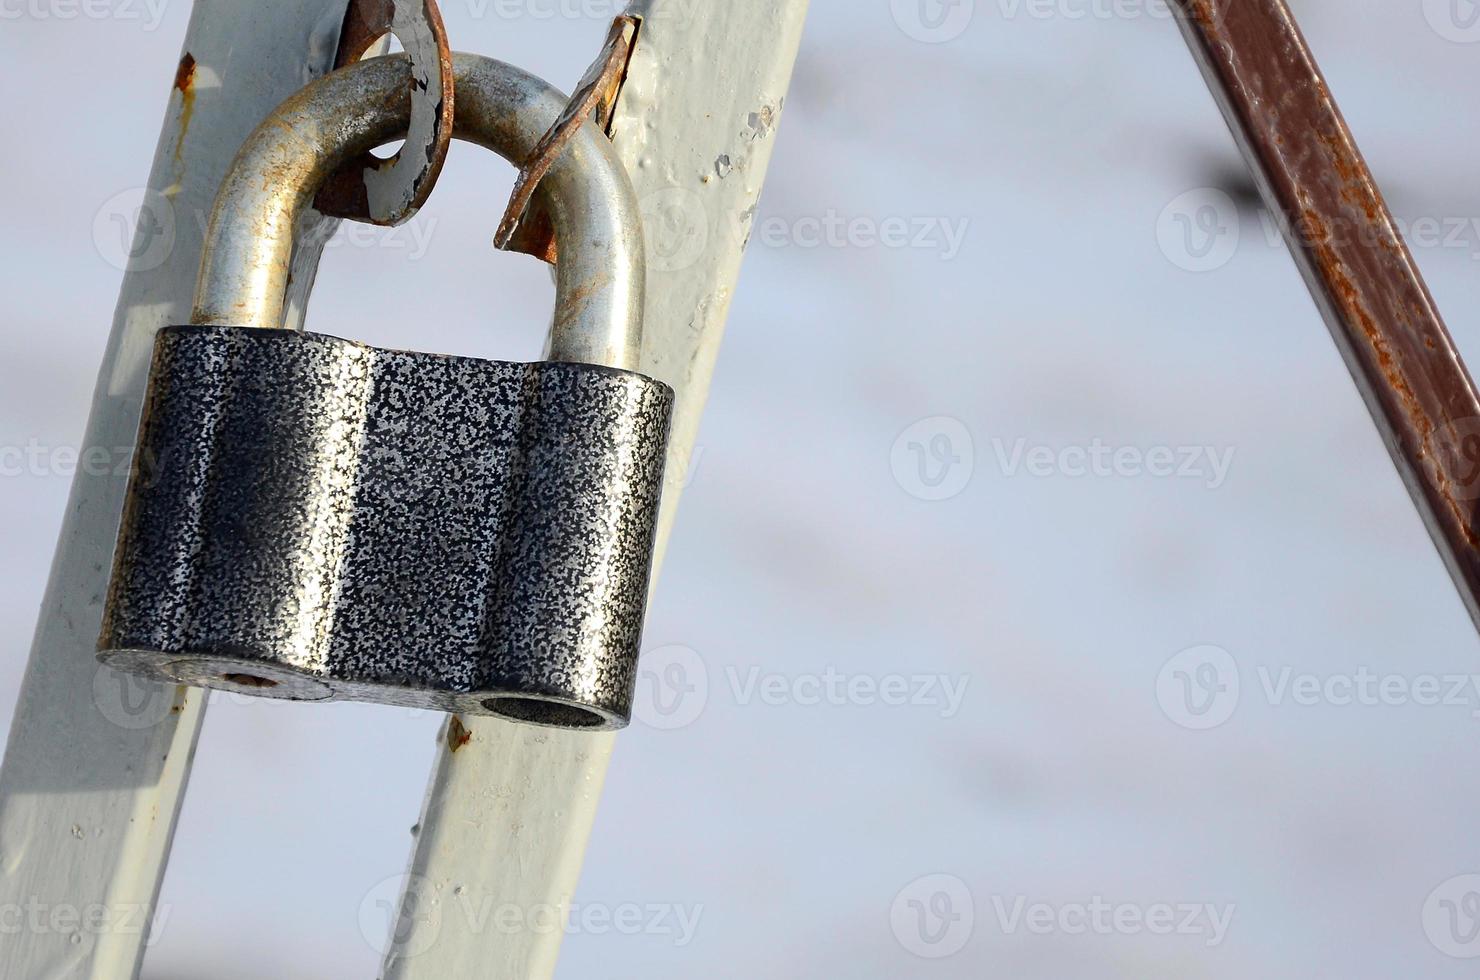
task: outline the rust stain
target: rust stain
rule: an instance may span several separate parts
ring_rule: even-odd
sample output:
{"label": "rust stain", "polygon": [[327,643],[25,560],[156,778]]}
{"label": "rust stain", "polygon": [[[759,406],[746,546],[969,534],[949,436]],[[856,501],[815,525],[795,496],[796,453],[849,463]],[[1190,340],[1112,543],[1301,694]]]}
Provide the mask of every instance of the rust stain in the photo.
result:
{"label": "rust stain", "polygon": [[[386,101],[393,107],[409,99],[413,107],[413,131],[425,111],[432,121],[430,141],[419,147],[405,147],[388,159],[367,151],[344,163],[319,187],[314,205],[328,217],[345,218],[383,226],[399,225],[426,202],[440,176],[455,128],[455,84],[451,51],[445,25],[436,0],[416,0],[398,7],[398,0],[348,0],[334,67],[342,68],[361,60],[378,40],[390,34],[402,42],[413,69],[404,90],[390,94]],[[394,191],[372,205],[365,179],[368,172],[399,174]],[[430,91],[435,78],[440,96],[433,105],[412,96]]]}
{"label": "rust stain", "polygon": [[1409,383],[1393,353],[1385,333],[1365,303],[1363,292],[1353,280],[1332,241],[1329,229],[1319,214],[1307,207],[1302,215],[1319,269],[1346,313],[1348,321],[1356,324],[1367,339],[1378,366],[1392,391],[1399,399],[1407,416],[1419,431],[1420,437],[1426,441],[1433,428],[1433,424]]}
{"label": "rust stain", "polygon": [[1212,0],[1186,0],[1185,4],[1189,12],[1195,19],[1202,30],[1212,38],[1220,40],[1221,36],[1216,30],[1218,12],[1216,6]]}
{"label": "rust stain", "polygon": [[183,165],[183,145],[193,117],[196,101],[195,83],[197,67],[197,62],[194,56],[187,51],[182,57],[177,70],[174,86],[182,95],[182,106],[179,132],[174,153],[174,157],[177,163]]}
{"label": "rust stain", "polygon": [[1395,456],[1414,474],[1409,485],[1421,509],[1430,509],[1437,519],[1436,544],[1464,568],[1461,585],[1473,610],[1480,605],[1480,532],[1475,523],[1475,503],[1464,499],[1474,480],[1460,479],[1469,463],[1453,446],[1455,419],[1480,418],[1480,401],[1436,311],[1426,301],[1426,292],[1388,207],[1299,31],[1286,0],[1173,0],[1212,89],[1225,100],[1231,123],[1255,149],[1254,165],[1262,170],[1288,220],[1286,231],[1292,249],[1304,253],[1313,290],[1325,300],[1351,356],[1351,369],[1363,382],[1371,411],[1392,438]]}
{"label": "rust stain", "polygon": [[612,276],[604,274],[595,276],[581,283],[562,295],[555,311],[554,323],[563,324],[575,319],[590,299],[595,295],[609,287]]}
{"label": "rust stain", "polygon": [[[1362,292],[1353,280],[1330,241],[1329,232],[1314,212],[1307,210],[1304,215],[1308,228],[1314,232],[1311,242],[1318,266],[1347,315],[1347,322],[1356,324],[1366,338],[1378,368],[1395,398],[1417,441],[1414,451],[1414,463],[1428,471],[1440,503],[1449,511],[1456,529],[1469,548],[1480,550],[1480,533],[1474,526],[1461,493],[1449,470],[1453,461],[1452,450],[1410,383],[1383,330],[1364,302]],[[1425,345],[1432,350],[1435,346],[1431,337],[1425,337]]]}
{"label": "rust stain", "polygon": [[179,64],[175,81],[175,87],[183,93],[188,93],[193,86],[197,65],[196,59],[187,51],[182,58]]}
{"label": "rust stain", "polygon": [[554,242],[546,236],[536,237],[532,228],[520,235],[521,225],[530,223],[540,209],[531,207],[534,193],[549,171],[587,120],[594,118],[604,132],[609,124],[627,69],[637,34],[638,20],[628,14],[614,18],[601,53],[585,74],[564,110],[541,138],[522,165],[512,193],[495,235],[494,244],[499,249],[521,251],[540,257],[551,255]]}
{"label": "rust stain", "polygon": [[449,719],[446,737],[447,744],[450,752],[455,753],[472,740],[472,734],[461,721],[459,716],[453,714]]}

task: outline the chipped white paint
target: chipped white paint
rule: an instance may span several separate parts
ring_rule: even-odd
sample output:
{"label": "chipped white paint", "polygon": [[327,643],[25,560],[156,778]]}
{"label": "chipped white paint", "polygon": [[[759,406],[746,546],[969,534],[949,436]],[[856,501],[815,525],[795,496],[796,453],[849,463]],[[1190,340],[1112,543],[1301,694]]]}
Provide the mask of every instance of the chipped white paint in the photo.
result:
{"label": "chipped white paint", "polygon": [[[43,909],[0,938],[0,972],[17,980],[117,980],[137,975],[203,715],[202,692],[148,686],[98,667],[94,651],[125,486],[123,477],[87,476],[80,467],[73,486],[0,776],[0,908]],[[281,100],[332,63],[345,0],[244,3],[234,0],[197,0],[183,49],[198,63],[191,84],[172,91],[144,202],[150,206],[135,245],[151,245],[159,233],[174,236],[162,260],[126,274],[83,445],[108,447],[133,444],[153,335],[161,326],[188,318],[199,263],[201,228],[194,215],[207,213],[222,176],[246,134]],[[300,312],[313,276],[303,276],[289,308]],[[152,66],[166,91],[175,66]]]}
{"label": "chipped white paint", "polygon": [[[806,0],[647,0],[632,5],[644,22],[615,118],[615,138],[642,201],[650,250],[643,370],[671,384],[678,393],[658,545],[660,563],[688,466],[752,216],[764,180],[805,17]],[[491,916],[466,912],[502,908],[529,910],[563,906],[574,892],[615,736],[549,732],[491,719],[466,719],[467,729],[443,743],[423,812],[400,918],[384,968],[384,980],[442,980],[474,976],[505,980],[552,976],[562,934],[560,929],[512,931],[494,928]]]}

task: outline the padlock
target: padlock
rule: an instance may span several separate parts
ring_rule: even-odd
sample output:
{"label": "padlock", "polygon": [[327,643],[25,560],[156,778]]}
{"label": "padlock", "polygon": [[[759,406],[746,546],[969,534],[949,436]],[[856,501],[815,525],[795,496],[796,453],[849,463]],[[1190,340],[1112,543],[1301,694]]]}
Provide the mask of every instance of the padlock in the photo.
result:
{"label": "padlock", "polygon": [[[630,718],[673,395],[667,386],[637,372],[645,271],[640,214],[631,184],[611,145],[593,125],[584,126],[540,186],[538,198],[555,231],[557,296],[546,362],[517,363],[376,348],[336,337],[281,329],[295,233],[320,183],[343,162],[406,133],[410,74],[403,57],[360,62],[317,80],[284,104],[250,136],[225,179],[212,212],[191,324],[159,332],[99,644],[101,661],[157,680],[302,701],[346,699],[481,714],[571,729],[620,729]],[[490,58],[457,55],[455,133],[517,161],[530,151],[566,103],[547,83]]]}

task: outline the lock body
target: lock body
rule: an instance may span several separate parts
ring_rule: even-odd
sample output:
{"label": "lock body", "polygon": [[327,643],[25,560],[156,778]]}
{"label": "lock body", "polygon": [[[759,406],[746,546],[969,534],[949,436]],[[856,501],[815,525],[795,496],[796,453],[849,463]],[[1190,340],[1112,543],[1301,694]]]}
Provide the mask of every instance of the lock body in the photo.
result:
{"label": "lock body", "polygon": [[161,330],[102,639],[109,664],[164,680],[301,700],[351,699],[511,717],[562,728],[620,728],[630,714],[672,399],[671,388],[631,371],[562,362],[515,363],[381,349],[320,334],[185,325]]}

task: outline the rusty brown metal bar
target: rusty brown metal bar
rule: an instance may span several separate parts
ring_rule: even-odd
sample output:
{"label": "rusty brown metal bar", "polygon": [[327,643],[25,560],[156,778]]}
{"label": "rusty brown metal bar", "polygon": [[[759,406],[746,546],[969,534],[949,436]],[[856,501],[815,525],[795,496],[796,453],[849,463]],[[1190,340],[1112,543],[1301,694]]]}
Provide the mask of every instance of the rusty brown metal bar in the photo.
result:
{"label": "rusty brown metal bar", "polygon": [[497,248],[527,253],[552,264],[556,262],[557,243],[553,234],[550,216],[541,208],[530,209],[536,189],[575,134],[593,115],[602,130],[609,132],[610,115],[624,79],[639,25],[637,17],[622,15],[614,19],[601,52],[580,81],[567,106],[522,166],[494,239]]}
{"label": "rusty brown metal bar", "polygon": [[1480,493],[1480,397],[1285,0],[1173,0],[1177,18],[1299,266],[1473,620],[1480,628],[1480,535],[1477,521]]}
{"label": "rusty brown metal bar", "polygon": [[399,225],[410,219],[425,204],[441,173],[453,135],[455,104],[452,52],[446,28],[436,0],[349,0],[334,67],[341,68],[361,60],[379,40],[390,35],[400,40],[411,63],[412,117],[403,148],[388,160],[366,152],[344,166],[319,189],[314,205],[327,216],[389,226]]}

